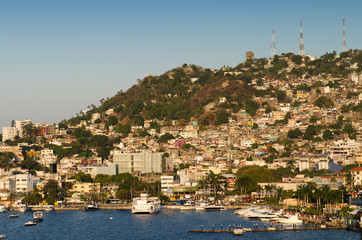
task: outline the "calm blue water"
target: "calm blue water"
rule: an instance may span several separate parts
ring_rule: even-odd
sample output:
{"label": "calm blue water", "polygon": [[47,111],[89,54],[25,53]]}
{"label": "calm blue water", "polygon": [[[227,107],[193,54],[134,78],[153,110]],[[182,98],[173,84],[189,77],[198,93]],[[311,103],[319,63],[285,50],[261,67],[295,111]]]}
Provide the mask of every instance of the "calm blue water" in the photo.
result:
{"label": "calm blue water", "polygon": [[[14,219],[9,218],[10,212],[0,214],[0,234],[6,234],[8,239],[37,239],[84,239],[88,240],[111,239],[200,239],[232,239],[239,238],[231,233],[190,233],[187,231],[193,229],[197,230],[200,229],[200,225],[204,225],[204,229],[210,229],[214,223],[216,229],[220,229],[220,225],[223,224],[225,230],[228,225],[241,224],[245,227],[253,228],[254,223],[265,224],[261,222],[245,220],[241,217],[233,213],[233,210],[213,212],[207,212],[185,211],[162,209],[160,213],[149,215],[132,215],[130,210],[102,210],[94,212],[76,211],[66,211],[44,212],[44,221],[40,223],[36,226],[28,227],[23,226],[24,223],[32,219],[32,212],[27,212]],[[311,230],[313,231],[283,232],[266,232],[255,233],[249,232],[240,237],[243,239],[268,239],[272,240],[281,239],[295,240],[302,239],[361,239],[359,233],[342,230]],[[113,216],[113,220],[109,219]]]}

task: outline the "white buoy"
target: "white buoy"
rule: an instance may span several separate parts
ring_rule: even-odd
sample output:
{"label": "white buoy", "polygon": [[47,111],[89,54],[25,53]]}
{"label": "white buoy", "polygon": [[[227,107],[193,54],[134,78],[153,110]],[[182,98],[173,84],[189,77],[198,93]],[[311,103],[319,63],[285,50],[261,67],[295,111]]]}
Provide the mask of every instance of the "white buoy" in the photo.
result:
{"label": "white buoy", "polygon": [[113,220],[113,217],[110,217],[110,220]]}

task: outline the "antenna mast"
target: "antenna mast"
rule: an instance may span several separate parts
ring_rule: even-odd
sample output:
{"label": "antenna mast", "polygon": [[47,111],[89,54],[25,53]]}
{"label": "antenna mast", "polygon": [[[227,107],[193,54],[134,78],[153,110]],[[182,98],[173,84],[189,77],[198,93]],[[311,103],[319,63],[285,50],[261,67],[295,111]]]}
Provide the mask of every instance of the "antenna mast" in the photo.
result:
{"label": "antenna mast", "polygon": [[299,55],[304,56],[305,53],[304,48],[303,39],[302,24],[302,19],[300,22],[300,39],[299,44],[300,42],[299,51]]}
{"label": "antenna mast", "polygon": [[345,53],[346,49],[346,42],[345,27],[345,19],[343,19],[343,50]]}
{"label": "antenna mast", "polygon": [[271,58],[275,58],[274,57],[276,54],[275,38],[275,32],[274,28],[272,32],[271,43],[271,50],[270,55],[271,53]]}

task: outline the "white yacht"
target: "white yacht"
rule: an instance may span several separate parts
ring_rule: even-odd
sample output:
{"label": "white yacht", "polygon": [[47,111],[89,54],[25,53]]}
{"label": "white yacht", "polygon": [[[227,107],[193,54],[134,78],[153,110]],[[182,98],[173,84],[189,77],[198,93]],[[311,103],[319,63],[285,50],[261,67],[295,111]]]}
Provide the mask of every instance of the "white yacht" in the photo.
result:
{"label": "white yacht", "polygon": [[222,210],[226,210],[226,208],[224,206],[220,205],[212,204],[208,204],[210,205],[207,205],[204,207],[205,211],[215,211]]}
{"label": "white yacht", "polygon": [[148,194],[144,193],[143,193],[139,196],[141,197],[133,198],[132,207],[132,212],[133,214],[140,213],[155,213],[160,211],[161,205],[160,200],[156,197],[149,197]]}
{"label": "white yacht", "polygon": [[18,209],[18,211],[23,213],[27,211],[28,209],[26,205],[27,204],[21,204]]}
{"label": "white yacht", "polygon": [[298,219],[298,215],[291,215],[290,217],[283,219],[278,220],[279,223],[284,224],[290,225],[295,224],[302,224],[303,222],[303,221]]}
{"label": "white yacht", "polygon": [[191,210],[195,209],[195,202],[190,200],[186,202],[180,209],[181,210]]}
{"label": "white yacht", "polygon": [[7,211],[4,205],[0,205],[0,213],[3,213]]}

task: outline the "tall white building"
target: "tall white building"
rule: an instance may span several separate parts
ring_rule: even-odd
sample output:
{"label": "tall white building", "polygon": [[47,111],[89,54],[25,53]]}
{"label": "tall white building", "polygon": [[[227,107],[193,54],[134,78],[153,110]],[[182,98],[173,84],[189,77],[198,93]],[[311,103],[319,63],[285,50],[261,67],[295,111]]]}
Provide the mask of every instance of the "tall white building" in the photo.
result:
{"label": "tall white building", "polygon": [[30,174],[17,174],[16,176],[15,174],[16,184],[15,182],[16,192],[21,192],[26,193],[31,191],[32,189],[33,191],[33,176]]}
{"label": "tall white building", "polygon": [[309,170],[309,160],[307,159],[300,159],[298,164],[299,168],[299,171],[308,170]]}
{"label": "tall white building", "polygon": [[25,125],[32,124],[32,123],[30,119],[27,119],[23,121],[15,121],[15,127],[18,131],[18,133],[19,137],[23,137],[23,128]]}
{"label": "tall white building", "polygon": [[44,148],[46,149],[41,150],[40,155],[40,160],[41,162],[45,167],[49,167],[49,164],[56,163],[57,158],[52,149]]}
{"label": "tall white building", "polygon": [[174,176],[161,176],[161,190],[162,194],[167,195],[171,195],[173,194],[174,182]]}
{"label": "tall white building", "polygon": [[2,135],[3,133],[2,141],[5,142],[7,140],[14,140],[15,136],[19,135],[18,134],[18,132],[16,128],[14,127],[2,127]]}
{"label": "tall white building", "polygon": [[134,152],[124,152],[116,149],[113,153],[113,163],[118,164],[118,173],[123,173],[127,172],[131,173],[138,172],[144,173],[157,172],[162,172],[162,153],[154,153],[150,151]]}

